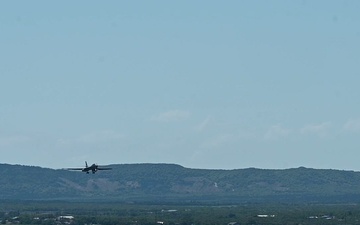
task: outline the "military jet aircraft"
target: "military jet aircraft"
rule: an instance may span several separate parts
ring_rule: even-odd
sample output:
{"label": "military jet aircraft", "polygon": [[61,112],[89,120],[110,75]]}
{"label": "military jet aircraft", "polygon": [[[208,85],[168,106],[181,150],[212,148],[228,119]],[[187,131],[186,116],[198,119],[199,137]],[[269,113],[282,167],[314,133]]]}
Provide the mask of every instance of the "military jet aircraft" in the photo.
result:
{"label": "military jet aircraft", "polygon": [[86,172],[88,175],[90,171],[94,174],[99,170],[110,170],[113,168],[105,167],[100,167],[96,164],[92,164],[91,166],[88,166],[87,162],[85,160],[85,168],[67,168],[67,170],[79,170],[83,172]]}

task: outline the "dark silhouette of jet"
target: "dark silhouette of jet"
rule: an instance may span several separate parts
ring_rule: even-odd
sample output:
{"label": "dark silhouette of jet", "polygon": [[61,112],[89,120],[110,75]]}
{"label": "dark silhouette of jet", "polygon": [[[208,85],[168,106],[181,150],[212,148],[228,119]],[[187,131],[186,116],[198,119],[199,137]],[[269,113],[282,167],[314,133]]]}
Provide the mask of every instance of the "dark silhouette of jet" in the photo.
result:
{"label": "dark silhouette of jet", "polygon": [[67,170],[80,170],[78,171],[86,172],[88,175],[90,171],[94,174],[99,170],[110,170],[113,168],[105,167],[100,167],[96,164],[92,164],[91,166],[88,166],[87,162],[85,160],[85,168],[67,168]]}

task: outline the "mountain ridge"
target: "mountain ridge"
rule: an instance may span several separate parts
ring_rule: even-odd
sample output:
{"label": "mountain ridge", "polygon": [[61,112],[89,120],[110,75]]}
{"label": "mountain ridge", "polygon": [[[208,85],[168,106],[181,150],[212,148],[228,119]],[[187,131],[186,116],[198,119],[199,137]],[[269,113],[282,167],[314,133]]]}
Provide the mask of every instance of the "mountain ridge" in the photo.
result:
{"label": "mountain ridge", "polygon": [[251,168],[226,170],[222,169],[190,169],[177,164],[157,163],[139,163],[137,164],[116,164],[108,165],[114,169],[107,171],[100,171],[95,174],[86,174],[81,172],[21,165],[0,164],[0,199],[59,200],[74,200],[85,201],[92,200],[115,201],[148,201],[165,202],[169,201],[182,202],[206,202],[231,203],[268,201],[289,202],[337,202],[360,201],[360,172],[344,170],[304,168],[306,167],[283,169],[269,169]]}

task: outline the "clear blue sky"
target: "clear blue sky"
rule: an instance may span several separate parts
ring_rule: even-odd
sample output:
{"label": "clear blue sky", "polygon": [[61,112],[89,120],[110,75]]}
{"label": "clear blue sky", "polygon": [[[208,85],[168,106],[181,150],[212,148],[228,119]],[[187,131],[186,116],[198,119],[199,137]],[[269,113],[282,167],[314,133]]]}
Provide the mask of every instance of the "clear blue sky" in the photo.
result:
{"label": "clear blue sky", "polygon": [[85,160],[101,164],[136,163],[174,163],[191,168],[232,169],[252,167],[282,169],[302,166],[314,168],[360,170],[360,1],[303,0],[299,1],[157,1],[1,1],[0,9],[0,163],[31,165],[53,168],[82,166]]}

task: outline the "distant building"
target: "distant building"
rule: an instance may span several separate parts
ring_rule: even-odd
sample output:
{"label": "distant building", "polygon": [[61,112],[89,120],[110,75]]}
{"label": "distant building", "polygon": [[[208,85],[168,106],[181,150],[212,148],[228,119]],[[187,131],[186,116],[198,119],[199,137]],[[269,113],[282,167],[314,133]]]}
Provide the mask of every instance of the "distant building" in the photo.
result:
{"label": "distant building", "polygon": [[239,223],[237,222],[232,222],[228,223],[228,225],[239,225]]}
{"label": "distant building", "polygon": [[58,218],[59,220],[64,219],[73,220],[74,218],[74,216],[59,216]]}
{"label": "distant building", "polygon": [[273,218],[276,216],[274,215],[260,215],[262,214],[256,216],[259,218],[270,218],[268,217]]}

